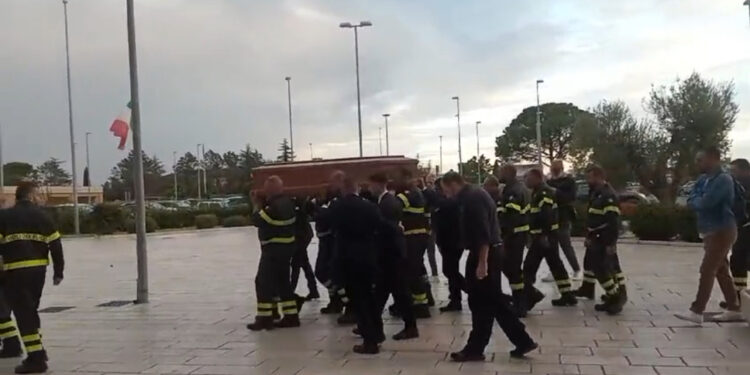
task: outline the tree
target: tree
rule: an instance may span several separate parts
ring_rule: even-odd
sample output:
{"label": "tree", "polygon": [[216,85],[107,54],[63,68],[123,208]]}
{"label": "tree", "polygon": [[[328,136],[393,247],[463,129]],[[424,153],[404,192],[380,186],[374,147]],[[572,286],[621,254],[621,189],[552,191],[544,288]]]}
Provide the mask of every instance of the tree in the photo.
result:
{"label": "tree", "polygon": [[55,158],[51,158],[37,167],[39,175],[40,181],[43,185],[54,186],[62,186],[71,184],[71,175],[61,167],[63,162]]}
{"label": "tree", "polygon": [[484,155],[480,155],[478,163],[476,155],[462,164],[462,172],[464,179],[468,182],[478,184],[483,182],[479,180],[478,171],[478,167],[481,172],[481,179],[484,180],[493,173],[493,166],[490,162]]}
{"label": "tree", "polygon": [[239,163],[239,158],[238,154],[232,151],[228,151],[223,154],[222,159],[223,159],[225,164],[229,169],[238,167]]}
{"label": "tree", "polygon": [[[540,107],[542,115],[541,129],[542,139],[542,157],[549,162],[556,159],[567,159],[573,149],[573,136],[575,124],[591,114],[569,103],[546,103]],[[518,163],[525,161],[537,161],[537,142],[536,125],[537,107],[533,106],[525,109],[506,127],[501,136],[497,137],[496,141],[495,154],[504,162]]]}
{"label": "tree", "polygon": [[684,81],[678,79],[671,87],[662,86],[657,88],[653,87],[645,104],[647,109],[656,119],[658,125],[667,135],[668,160],[671,171],[671,182],[665,196],[674,198],[680,186],[689,178],[698,174],[692,159],[699,150],[708,146],[716,146],[725,151],[729,150],[730,142],[728,135],[734,125],[739,109],[735,101],[734,82],[713,83],[713,81],[703,79],[698,73],[694,73]]}
{"label": "tree", "polygon": [[23,162],[11,162],[7,163],[3,166],[4,176],[4,181],[5,185],[10,186],[16,186],[20,181],[28,179],[36,180],[36,172],[34,168],[31,164]]}
{"label": "tree", "polygon": [[265,164],[262,154],[255,149],[251,149],[250,145],[246,145],[245,149],[240,152],[239,159],[239,167],[245,171],[249,173],[254,168]]}
{"label": "tree", "polygon": [[277,158],[277,162],[290,162],[294,160],[295,156],[289,144],[288,140],[285,137],[280,145],[278,150],[281,154]]}
{"label": "tree", "polygon": [[221,154],[217,153],[212,150],[210,150],[205,153],[203,163],[205,168],[210,171],[217,171],[223,169],[225,166],[225,162]]}
{"label": "tree", "polygon": [[[105,195],[110,199],[126,199],[126,191],[132,199],[134,196],[135,186],[133,176],[133,169],[135,158],[135,153],[132,149],[128,156],[120,161],[111,171],[111,175],[105,187]],[[161,177],[164,173],[164,168],[162,164],[156,156],[150,157],[142,151],[144,182],[144,186],[146,195],[157,195],[164,191],[162,185]]]}

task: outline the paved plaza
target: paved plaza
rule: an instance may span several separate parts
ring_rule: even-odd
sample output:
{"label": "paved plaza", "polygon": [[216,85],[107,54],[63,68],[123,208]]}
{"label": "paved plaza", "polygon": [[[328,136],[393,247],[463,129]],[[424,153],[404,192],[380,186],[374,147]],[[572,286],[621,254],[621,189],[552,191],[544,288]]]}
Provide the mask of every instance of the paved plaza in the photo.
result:
{"label": "paved plaza", "polygon": [[[434,318],[420,322],[421,339],[407,342],[385,341],[381,355],[370,357],[351,353],[351,346],[359,341],[351,334],[351,328],[336,327],[335,318],[317,313],[326,300],[311,302],[302,309],[302,328],[253,333],[244,328],[254,315],[253,280],[258,263],[259,249],[254,228],[241,228],[151,235],[148,240],[151,304],[97,307],[105,302],[134,299],[136,268],[134,236],[64,239],[67,262],[66,278],[62,286],[54,287],[49,282],[41,307],[73,307],[65,311],[42,314],[44,339],[49,353],[51,371],[55,374],[185,374],[206,375],[259,374],[374,374],[426,375],[431,374],[573,374],[750,375],[750,328],[745,324],[706,324],[704,328],[695,328],[673,317],[673,312],[686,309],[696,289],[696,270],[702,251],[699,247],[622,244],[620,250],[624,269],[628,272],[630,300],[622,315],[613,317],[593,312],[593,302],[585,302],[574,308],[552,308],[547,298],[525,321],[531,334],[542,346],[526,360],[509,359],[510,346],[497,327],[485,363],[456,364],[447,360],[448,353],[462,348],[471,326],[468,308],[462,313],[440,314],[433,310]],[[441,303],[448,297],[444,278],[432,284]],[[17,361],[0,360],[0,374],[10,374]],[[391,335],[401,328],[401,322],[387,318],[386,331]],[[554,295],[553,284],[538,284],[542,290]],[[315,260],[316,242],[310,248],[311,259]],[[711,301],[712,308],[718,309],[718,300]],[[306,294],[303,281],[298,292]]]}

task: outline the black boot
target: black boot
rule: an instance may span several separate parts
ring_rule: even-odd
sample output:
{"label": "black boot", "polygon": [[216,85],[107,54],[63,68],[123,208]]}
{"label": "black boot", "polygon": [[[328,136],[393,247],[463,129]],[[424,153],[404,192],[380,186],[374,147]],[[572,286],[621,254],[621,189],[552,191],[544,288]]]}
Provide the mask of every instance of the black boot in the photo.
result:
{"label": "black boot", "polygon": [[525,357],[525,355],[537,349],[538,348],[538,344],[532,341],[526,345],[522,347],[518,347],[510,352],[510,357],[520,359]]}
{"label": "black boot", "polygon": [[545,296],[541,291],[536,288],[532,286],[532,287],[528,296],[527,295],[528,306],[528,310],[532,310],[537,304],[543,300],[544,300]]}
{"label": "black boot", "polygon": [[582,283],[581,287],[574,292],[577,298],[586,298],[590,300],[596,299],[595,298],[595,283],[585,282],[583,283]]}
{"label": "black boot", "polygon": [[342,325],[351,325],[356,324],[357,320],[355,315],[350,307],[346,307],[343,314],[339,316],[337,320],[337,324]]}
{"label": "black boot", "polygon": [[414,327],[407,327],[395,335],[393,336],[393,340],[399,341],[417,338],[419,337],[419,333],[418,329],[415,325]]}
{"label": "black boot", "polygon": [[272,317],[262,317],[256,316],[255,322],[247,325],[247,329],[254,331],[268,330],[272,330],[275,328],[274,321]]}
{"label": "black boot", "polygon": [[284,315],[284,317],[279,321],[274,323],[274,326],[278,328],[289,328],[298,327],[301,325],[298,314],[290,314],[288,315]]}
{"label": "black boot", "polygon": [[426,304],[430,307],[434,307],[435,305],[435,301],[431,288],[429,284],[427,284],[427,293],[428,304]]}
{"label": "black boot", "polygon": [[575,295],[571,292],[564,292],[559,299],[552,300],[551,303],[554,306],[575,306],[578,304],[578,300],[577,300]]}
{"label": "black boot", "polygon": [[18,336],[14,336],[9,338],[3,339],[2,344],[2,350],[0,350],[0,358],[16,358],[21,357],[23,353],[20,342]]}
{"label": "black boot", "polygon": [[460,301],[451,301],[445,306],[440,308],[439,310],[441,313],[448,312],[455,312],[462,311],[462,305]]}
{"label": "black boot", "polygon": [[431,317],[431,314],[427,305],[417,305],[413,307],[413,309],[415,318],[420,319],[427,319]]}
{"label": "black boot", "polygon": [[622,301],[622,295],[618,290],[617,294],[609,296],[604,303],[595,305],[595,310],[601,312],[605,312],[611,315],[616,315],[620,313],[624,305]]}
{"label": "black boot", "polygon": [[321,314],[327,315],[330,314],[330,315],[337,314],[341,314],[343,310],[343,304],[341,300],[337,295],[333,295],[328,305],[320,309]]}
{"label": "black boot", "polygon": [[45,373],[48,369],[46,358],[46,353],[43,351],[38,351],[29,354],[27,358],[18,366],[14,369],[16,374],[30,374]]}
{"label": "black boot", "polygon": [[388,309],[389,313],[392,317],[399,317],[402,315],[395,304],[391,304]]}
{"label": "black boot", "polygon": [[359,354],[364,354],[371,355],[378,354],[379,352],[379,345],[374,343],[364,343],[360,345],[355,345],[352,349],[353,352]]}
{"label": "black boot", "polygon": [[272,311],[272,319],[275,321],[281,320],[281,315],[279,311],[279,309],[277,305],[274,305],[274,307]]}
{"label": "black boot", "polygon": [[620,296],[620,300],[619,302],[623,308],[625,304],[626,304],[628,300],[627,289],[626,285],[622,284],[619,286]]}
{"label": "black boot", "polygon": [[306,298],[306,300],[316,300],[320,298],[320,295],[317,289],[318,288],[313,287],[310,291]]}
{"label": "black boot", "polygon": [[463,350],[459,352],[450,353],[452,354],[450,356],[453,362],[482,362],[486,359],[484,353],[473,353]]}

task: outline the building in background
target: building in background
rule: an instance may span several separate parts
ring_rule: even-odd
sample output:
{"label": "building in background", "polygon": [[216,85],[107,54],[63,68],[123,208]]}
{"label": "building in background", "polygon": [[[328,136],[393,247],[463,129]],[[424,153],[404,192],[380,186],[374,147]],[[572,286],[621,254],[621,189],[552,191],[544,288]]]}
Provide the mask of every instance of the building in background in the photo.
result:
{"label": "building in background", "polygon": [[[72,186],[40,186],[39,191],[47,205],[51,205],[73,204],[73,192]],[[78,199],[80,204],[98,204],[103,202],[103,188],[100,186],[92,186],[88,187],[78,187]],[[5,186],[0,193],[0,204],[4,207],[8,207],[13,205],[15,201],[15,186]]]}

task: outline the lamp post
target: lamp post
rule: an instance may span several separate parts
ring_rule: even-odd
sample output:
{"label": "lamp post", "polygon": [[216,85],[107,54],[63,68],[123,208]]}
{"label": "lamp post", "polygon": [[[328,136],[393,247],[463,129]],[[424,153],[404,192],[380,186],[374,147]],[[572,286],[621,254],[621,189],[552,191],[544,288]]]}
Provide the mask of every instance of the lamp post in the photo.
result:
{"label": "lamp post", "polygon": [[0,126],[0,208],[3,208],[5,203],[4,188],[4,166],[2,150],[2,126]]}
{"label": "lamp post", "polygon": [[481,123],[481,121],[476,121],[476,137],[477,145],[476,143],[477,149],[477,168],[478,184],[482,184],[481,175],[480,151],[479,130],[479,126]]}
{"label": "lamp post", "polygon": [[293,130],[292,113],[291,90],[291,77],[287,76],[285,79],[287,83],[288,99],[288,105],[289,125],[290,139],[291,161],[294,161],[294,153]]}
{"label": "lamp post", "polygon": [[743,5],[748,6],[749,13],[750,11],[750,0],[745,0],[745,3],[744,1]]}
{"label": "lamp post", "polygon": [[541,121],[540,100],[539,89],[539,85],[545,81],[539,78],[536,82],[537,109],[536,114],[536,125],[537,147],[537,159],[540,170],[543,170],[542,151]]}
{"label": "lamp post", "polygon": [[379,153],[381,157],[383,155],[382,144],[382,127],[378,127],[379,133]]}
{"label": "lamp post", "polygon": [[372,26],[372,23],[368,21],[362,21],[357,25],[353,25],[352,23],[346,22],[340,23],[339,28],[351,28],[354,30],[355,44],[355,60],[356,72],[357,94],[358,127],[359,143],[359,156],[363,157],[362,131],[361,110],[360,84],[359,69],[358,44],[358,29],[362,27],[368,27]]}
{"label": "lamp post", "polygon": [[310,159],[313,160],[314,158],[313,154],[313,150],[312,143],[309,143],[310,153]]}
{"label": "lamp post", "polygon": [[390,117],[390,113],[386,113],[382,115],[384,117],[385,123],[386,143],[386,155],[390,155],[389,150],[389,135],[388,118]]}
{"label": "lamp post", "polygon": [[87,184],[88,182],[88,194],[87,198],[88,204],[91,204],[91,184],[92,186],[91,179],[90,159],[89,146],[89,136],[93,133],[89,132],[86,132],[85,135],[86,157],[86,170],[88,179]]}
{"label": "lamp post", "polygon": [[126,0],[130,80],[131,102],[131,124],[133,139],[133,149],[135,154],[134,169],[136,208],[136,239],[137,261],[137,296],[136,303],[148,303],[148,270],[146,236],[146,220],[142,150],[141,139],[140,109],[138,89],[137,62],[134,13],[134,0]]}
{"label": "lamp post", "polygon": [[66,63],[67,77],[68,120],[69,120],[70,145],[71,149],[72,187],[74,215],[74,229],[76,234],[80,234],[80,230],[78,204],[77,173],[76,163],[75,142],[75,137],[72,106],[71,81],[70,57],[69,48],[68,15],[67,8],[68,0],[63,0],[64,16],[65,38]]}
{"label": "lamp post", "polygon": [[173,167],[174,197],[174,199],[175,203],[178,199],[178,189],[177,180],[178,182],[176,166],[177,162],[177,151],[173,151]]}
{"label": "lamp post", "polygon": [[444,174],[443,165],[443,144],[442,146],[443,137],[441,134],[439,137],[439,153],[440,173],[443,174]]}
{"label": "lamp post", "polygon": [[458,167],[459,171],[459,174],[463,175],[462,156],[461,137],[460,114],[460,100],[458,96],[455,96],[451,99],[456,101],[456,106],[457,110],[456,115],[457,120],[458,136],[458,151],[459,163]]}
{"label": "lamp post", "polygon": [[201,191],[201,172],[202,166],[201,168],[200,153],[200,148],[201,144],[196,144],[196,167],[198,175],[198,185],[197,183],[198,188],[197,195],[199,202],[202,198]]}

